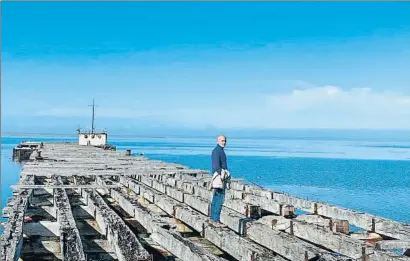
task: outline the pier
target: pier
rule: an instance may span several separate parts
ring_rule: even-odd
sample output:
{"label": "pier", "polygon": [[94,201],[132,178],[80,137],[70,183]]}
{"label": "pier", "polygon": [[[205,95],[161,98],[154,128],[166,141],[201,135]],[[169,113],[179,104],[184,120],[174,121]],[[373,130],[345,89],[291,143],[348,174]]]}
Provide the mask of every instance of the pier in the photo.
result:
{"label": "pier", "polygon": [[[14,150],[13,157],[23,161],[24,166],[18,184],[13,186],[13,193],[2,213],[6,220],[0,246],[1,261],[103,261],[118,260],[122,261],[169,260],[196,261],[232,260],[243,261],[313,261],[320,260],[339,261],[350,260],[373,261],[410,261],[410,226],[396,221],[344,208],[321,202],[317,202],[270,190],[234,177],[227,191],[221,215],[221,221],[227,227],[219,227],[211,221],[209,216],[212,193],[208,188],[211,176],[208,171],[193,169],[177,164],[153,160],[140,156],[132,156],[130,151],[118,151],[106,146],[92,146],[89,141],[84,141],[87,145],[72,143],[23,143]],[[359,227],[361,231],[351,231],[351,226]]]}

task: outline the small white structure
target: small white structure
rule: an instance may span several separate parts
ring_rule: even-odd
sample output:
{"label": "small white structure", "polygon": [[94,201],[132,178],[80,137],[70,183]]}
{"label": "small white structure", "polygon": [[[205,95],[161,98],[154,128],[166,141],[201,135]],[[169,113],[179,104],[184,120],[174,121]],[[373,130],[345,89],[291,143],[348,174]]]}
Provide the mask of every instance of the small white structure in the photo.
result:
{"label": "small white structure", "polygon": [[99,132],[95,132],[94,123],[95,112],[95,108],[94,99],[93,100],[93,104],[88,106],[92,106],[92,126],[91,131],[81,133],[81,132],[80,128],[77,129],[78,133],[78,139],[79,145],[92,146],[103,146],[107,144],[107,136],[108,136],[106,131]]}
{"label": "small white structure", "polygon": [[107,133],[101,132],[103,133],[78,133],[78,139],[79,145],[98,146],[102,146],[107,144]]}

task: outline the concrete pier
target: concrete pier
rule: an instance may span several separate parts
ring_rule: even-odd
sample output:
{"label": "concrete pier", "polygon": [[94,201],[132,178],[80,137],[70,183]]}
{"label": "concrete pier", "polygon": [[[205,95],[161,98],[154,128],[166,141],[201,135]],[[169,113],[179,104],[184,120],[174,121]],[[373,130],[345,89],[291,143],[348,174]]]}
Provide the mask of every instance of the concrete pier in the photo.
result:
{"label": "concrete pier", "polygon": [[[208,188],[210,174],[203,170],[196,170],[177,164],[151,160],[142,156],[132,156],[130,149],[123,152],[108,149],[111,147],[82,146],[72,143],[24,143],[15,148],[13,155],[24,164],[19,183],[13,186],[14,192],[3,212],[3,217],[7,218],[0,244],[1,261],[43,261],[47,260],[82,261],[96,260],[103,261],[118,260],[122,261],[169,260],[198,261],[266,261],[271,260],[282,261],[291,260],[300,261],[319,260],[410,261],[406,253],[410,253],[410,226],[396,221],[320,202],[316,202],[269,190],[234,178],[224,200],[220,219],[227,227],[220,227],[209,219],[212,192]],[[354,225],[365,230],[361,232],[349,232],[349,225]],[[303,210],[309,214],[296,215],[296,210]],[[400,255],[394,249],[401,249]]]}

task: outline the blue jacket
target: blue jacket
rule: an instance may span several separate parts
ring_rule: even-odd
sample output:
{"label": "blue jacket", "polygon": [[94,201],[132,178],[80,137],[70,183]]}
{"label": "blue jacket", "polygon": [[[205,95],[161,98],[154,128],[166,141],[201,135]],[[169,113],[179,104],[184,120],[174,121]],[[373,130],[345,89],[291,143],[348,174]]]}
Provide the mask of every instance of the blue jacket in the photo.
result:
{"label": "blue jacket", "polygon": [[213,149],[212,154],[212,174],[216,172],[216,171],[220,174],[222,169],[224,169],[228,170],[227,163],[226,155],[224,151],[224,148],[222,147],[219,144]]}

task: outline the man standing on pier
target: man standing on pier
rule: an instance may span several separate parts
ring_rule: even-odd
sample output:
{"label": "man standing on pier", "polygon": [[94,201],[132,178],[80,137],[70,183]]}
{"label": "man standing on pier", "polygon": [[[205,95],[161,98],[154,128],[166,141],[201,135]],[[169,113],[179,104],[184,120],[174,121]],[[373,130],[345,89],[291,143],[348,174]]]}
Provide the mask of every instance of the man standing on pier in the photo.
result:
{"label": "man standing on pier", "polygon": [[212,167],[213,181],[212,179],[211,184],[213,191],[213,198],[211,204],[210,216],[213,221],[218,222],[219,225],[223,225],[220,221],[220,215],[225,196],[226,180],[222,179],[222,184],[218,186],[217,184],[215,187],[215,177],[223,175],[224,173],[228,171],[226,153],[225,155],[224,149],[226,142],[226,137],[223,135],[219,135],[217,139],[217,143],[216,147],[212,150]]}

